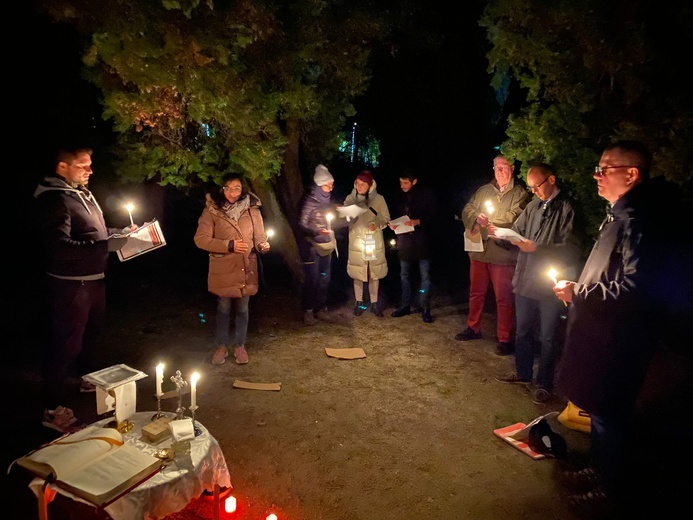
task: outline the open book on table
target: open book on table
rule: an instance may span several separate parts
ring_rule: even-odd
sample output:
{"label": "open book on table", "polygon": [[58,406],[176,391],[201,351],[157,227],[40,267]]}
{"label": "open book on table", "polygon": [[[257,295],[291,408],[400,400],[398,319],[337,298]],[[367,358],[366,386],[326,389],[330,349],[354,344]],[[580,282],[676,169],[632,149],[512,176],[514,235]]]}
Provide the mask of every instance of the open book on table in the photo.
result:
{"label": "open book on table", "polygon": [[80,431],[60,438],[17,460],[17,464],[53,484],[97,506],[104,506],[156,473],[161,469],[161,461],[132,445],[123,443],[122,435],[115,429],[92,426]]}

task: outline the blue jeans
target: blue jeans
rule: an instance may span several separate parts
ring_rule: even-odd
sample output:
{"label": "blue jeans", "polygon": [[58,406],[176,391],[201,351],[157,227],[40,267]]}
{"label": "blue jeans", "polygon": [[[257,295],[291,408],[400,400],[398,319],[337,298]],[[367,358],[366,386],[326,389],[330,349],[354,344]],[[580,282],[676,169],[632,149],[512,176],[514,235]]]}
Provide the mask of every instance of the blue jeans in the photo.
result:
{"label": "blue jeans", "polygon": [[320,256],[311,248],[308,261],[304,261],[304,268],[305,280],[302,297],[302,311],[313,310],[317,311],[326,307],[329,286],[331,278],[331,269],[332,255]]}
{"label": "blue jeans", "polygon": [[564,308],[560,300],[555,298],[550,300],[540,300],[529,298],[516,294],[515,298],[516,320],[516,329],[515,362],[517,374],[522,380],[532,381],[535,347],[535,328],[540,351],[536,385],[550,392],[553,390],[555,369],[561,350],[561,346],[557,340],[557,333],[559,321]]}
{"label": "blue jeans", "polygon": [[230,342],[229,328],[232,308],[235,303],[235,344],[238,346],[244,346],[246,342],[249,317],[249,296],[244,296],[239,298],[218,297],[217,303],[216,322],[216,338],[218,346],[228,346]]}
{"label": "blue jeans", "polygon": [[400,306],[412,306],[412,287],[411,278],[413,274],[413,264],[418,263],[420,279],[420,285],[418,303],[425,309],[429,309],[431,300],[430,289],[430,259],[411,260],[413,261],[400,259],[401,298]]}

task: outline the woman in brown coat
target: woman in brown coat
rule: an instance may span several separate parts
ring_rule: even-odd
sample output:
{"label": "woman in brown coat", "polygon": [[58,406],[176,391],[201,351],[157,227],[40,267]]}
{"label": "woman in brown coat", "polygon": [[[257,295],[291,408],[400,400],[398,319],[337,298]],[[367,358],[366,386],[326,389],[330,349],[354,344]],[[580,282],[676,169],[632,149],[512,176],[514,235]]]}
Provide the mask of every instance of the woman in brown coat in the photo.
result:
{"label": "woman in brown coat", "polygon": [[212,364],[222,365],[228,355],[227,347],[230,343],[229,329],[232,307],[235,307],[235,343],[234,356],[238,364],[248,363],[248,355],[245,347],[249,314],[249,297],[258,292],[259,282],[257,253],[266,253],[270,250],[260,209],[262,203],[255,194],[251,193],[242,178],[236,174],[230,174],[225,177],[222,186],[218,193],[207,195],[206,205],[198,221],[198,226],[194,239],[196,246],[209,252],[208,290],[218,296],[216,318],[216,338],[217,346],[212,357]]}

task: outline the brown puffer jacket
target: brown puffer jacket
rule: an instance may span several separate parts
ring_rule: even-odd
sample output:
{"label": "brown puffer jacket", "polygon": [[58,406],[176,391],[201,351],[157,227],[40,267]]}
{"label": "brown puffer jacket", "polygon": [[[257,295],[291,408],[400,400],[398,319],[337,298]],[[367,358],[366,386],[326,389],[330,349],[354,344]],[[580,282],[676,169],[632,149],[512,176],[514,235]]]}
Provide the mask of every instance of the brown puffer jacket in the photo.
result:
{"label": "brown puffer jacket", "polygon": [[[218,296],[236,298],[255,295],[258,291],[259,283],[257,253],[260,249],[259,244],[267,241],[263,220],[260,210],[261,204],[259,197],[250,193],[250,207],[242,213],[238,221],[234,221],[219,208],[208,195],[206,205],[198,221],[198,227],[193,240],[197,247],[209,252],[208,290]],[[241,239],[251,246],[246,253],[231,253],[228,248],[230,241]]]}

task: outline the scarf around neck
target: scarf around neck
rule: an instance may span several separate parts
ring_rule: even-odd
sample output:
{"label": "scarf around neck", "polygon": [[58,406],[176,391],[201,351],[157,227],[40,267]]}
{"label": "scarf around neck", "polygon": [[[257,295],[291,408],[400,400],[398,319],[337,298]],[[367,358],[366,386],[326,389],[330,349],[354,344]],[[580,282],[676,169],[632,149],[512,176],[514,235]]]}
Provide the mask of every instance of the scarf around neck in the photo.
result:
{"label": "scarf around neck", "polygon": [[241,198],[234,203],[227,202],[223,205],[222,209],[225,214],[234,221],[238,221],[242,213],[249,208],[250,204],[250,198],[247,194],[245,197]]}

